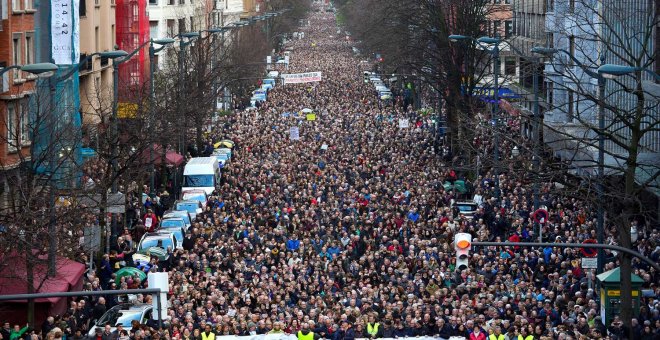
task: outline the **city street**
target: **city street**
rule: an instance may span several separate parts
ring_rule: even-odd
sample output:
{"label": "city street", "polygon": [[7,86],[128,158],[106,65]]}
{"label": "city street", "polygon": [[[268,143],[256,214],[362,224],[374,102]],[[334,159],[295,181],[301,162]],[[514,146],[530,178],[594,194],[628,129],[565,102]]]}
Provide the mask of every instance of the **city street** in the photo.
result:
{"label": "city street", "polygon": [[[471,233],[471,241],[536,242],[542,229],[544,242],[571,243],[592,242],[597,236],[593,205],[588,200],[562,192],[555,181],[539,182],[543,218],[536,216],[529,164],[528,141],[519,141],[521,125],[518,117],[501,113],[507,134],[497,141],[486,123],[468,121],[471,139],[466,142],[482,160],[472,170],[469,164],[457,167],[447,145],[442,145],[433,118],[410,105],[401,82],[377,87],[381,80],[365,78],[365,71],[374,71],[375,57],[355,54],[356,42],[338,26],[333,7],[316,3],[305,24],[282,48],[290,63],[277,69],[286,76],[276,79],[251,108],[236,110],[218,118],[204,137],[206,160],[185,157],[181,194],[159,188],[149,197],[147,184],[125,181],[130,213],[116,213],[117,241],[96,267],[83,275],[83,291],[109,291],[108,296],[69,299],[66,313],[50,316],[40,328],[5,324],[0,340],[39,339],[147,340],[166,339],[209,340],[265,335],[262,339],[313,340],[322,339],[391,338],[503,340],[582,339],[624,339],[627,332],[618,315],[605,318],[594,273],[580,261],[597,255],[578,249],[502,247],[473,247],[458,269],[454,239],[457,233]],[[636,289],[650,293],[637,302],[633,324],[635,339],[659,339],[660,307],[657,299],[659,274],[645,263],[633,261]],[[110,291],[147,288],[147,273],[168,272],[167,318],[160,329],[150,295],[129,297],[112,295]],[[635,249],[656,261],[660,258],[660,230],[639,225]],[[604,271],[618,268],[617,256],[608,250],[604,254]],[[500,149],[500,173],[490,167],[493,147]],[[614,244],[618,235],[615,228],[606,228],[605,243]],[[87,252],[77,251],[77,261],[87,263]],[[87,171],[95,174],[105,168],[103,163]],[[192,165],[211,170],[194,174]]]}

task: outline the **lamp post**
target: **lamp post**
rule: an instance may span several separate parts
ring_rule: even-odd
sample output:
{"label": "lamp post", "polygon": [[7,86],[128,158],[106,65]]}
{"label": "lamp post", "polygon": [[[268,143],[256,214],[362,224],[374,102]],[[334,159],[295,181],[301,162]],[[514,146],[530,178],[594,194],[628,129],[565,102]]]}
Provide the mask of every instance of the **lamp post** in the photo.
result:
{"label": "lamp post", "polygon": [[51,76],[58,70],[58,66],[54,64],[50,63],[35,63],[37,64],[17,65],[13,65],[5,67],[0,70],[0,77],[5,73],[11,70],[16,69],[39,76],[41,78],[47,78]]}
{"label": "lamp post", "polygon": [[[169,38],[165,38],[163,39],[151,39],[149,45],[150,76],[149,82],[150,86],[149,123],[150,126],[155,115],[155,88],[154,84],[155,64],[155,55],[167,46],[174,43],[176,40]],[[150,193],[153,194],[155,185],[155,171],[153,155],[153,143],[150,143],[149,149],[150,151],[150,156],[149,160],[150,164]],[[161,45],[157,48],[153,45]]]}
{"label": "lamp post", "polygon": [[498,85],[500,68],[499,63],[500,57],[499,52],[499,45],[502,41],[502,39],[490,37],[483,37],[476,39],[472,37],[461,35],[450,35],[449,37],[450,41],[470,41],[482,46],[492,46],[492,50],[486,50],[493,56],[494,66],[494,92],[494,102],[492,108],[492,115],[494,130],[494,161],[495,189],[495,194],[496,202],[499,206],[500,201],[499,174],[499,134],[498,130],[499,120],[499,83]]}
{"label": "lamp post", "polygon": [[[185,48],[191,44],[196,39],[200,37],[200,32],[188,32],[179,34],[179,49],[178,53],[179,75],[179,87],[177,105],[178,116],[184,118],[184,124],[181,139],[181,154],[185,157],[187,152],[186,149],[187,124],[188,120],[184,115],[182,111],[183,106],[181,102],[183,98],[184,84],[184,78],[185,70],[184,66]],[[175,177],[175,184],[176,182],[176,176]]]}
{"label": "lamp post", "polygon": [[[588,75],[598,81],[598,129],[599,133],[598,140],[598,175],[599,179],[597,185],[597,194],[598,198],[597,213],[597,241],[600,245],[604,243],[604,189],[603,185],[604,177],[604,152],[605,130],[605,108],[604,104],[605,94],[605,77],[596,72],[591,71],[588,67],[575,58],[570,52],[563,49],[537,47],[532,50],[536,53],[551,57],[560,52],[567,55],[579,67]],[[597,256],[597,273],[602,273],[604,265],[604,253],[602,249],[598,249]]]}

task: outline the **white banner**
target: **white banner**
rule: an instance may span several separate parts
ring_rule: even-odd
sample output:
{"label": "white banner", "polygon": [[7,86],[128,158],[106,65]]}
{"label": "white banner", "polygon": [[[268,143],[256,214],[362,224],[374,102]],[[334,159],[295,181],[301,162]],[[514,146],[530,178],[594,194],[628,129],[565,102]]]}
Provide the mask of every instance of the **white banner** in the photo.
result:
{"label": "white banner", "polygon": [[409,126],[409,120],[407,119],[400,119],[399,118],[398,123],[399,128],[408,128]]}
{"label": "white banner", "polygon": [[318,82],[322,81],[322,72],[308,72],[310,73],[287,74],[281,74],[284,84],[295,84],[299,83]]}
{"label": "white banner", "polygon": [[267,64],[271,64],[272,62],[272,56],[267,56],[266,58],[266,62]]}
{"label": "white banner", "polygon": [[300,140],[299,127],[291,127],[290,130],[290,139],[293,140]]}
{"label": "white banner", "polygon": [[62,65],[68,65],[77,64],[80,58],[79,37],[79,0],[51,0],[51,36],[52,56],[55,64]]}
{"label": "white banner", "polygon": [[[235,336],[231,335],[225,336],[215,336],[215,340],[297,340],[297,336],[294,334],[279,333],[277,334],[254,335],[252,336]],[[396,338],[396,340],[436,340],[438,339],[438,337],[424,336],[419,337],[402,337]],[[465,340],[465,337],[450,337],[450,340]],[[395,340],[394,338],[380,338],[383,340]],[[365,340],[368,338],[356,338],[356,340]]]}

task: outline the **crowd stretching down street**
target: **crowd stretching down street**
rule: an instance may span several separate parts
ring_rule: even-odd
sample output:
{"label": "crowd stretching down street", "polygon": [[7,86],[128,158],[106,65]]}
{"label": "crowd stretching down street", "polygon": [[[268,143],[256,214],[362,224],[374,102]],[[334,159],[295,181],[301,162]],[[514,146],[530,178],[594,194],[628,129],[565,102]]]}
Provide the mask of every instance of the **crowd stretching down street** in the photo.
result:
{"label": "crowd stretching down street", "polygon": [[[623,339],[627,330],[616,320],[603,326],[597,294],[579,261],[582,256],[577,249],[497,247],[472,249],[469,270],[456,271],[452,239],[457,232],[466,232],[483,241],[538,241],[531,216],[533,207],[531,186],[515,171],[502,171],[500,178],[501,204],[497,204],[490,172],[467,184],[480,208],[471,219],[451,207],[458,194],[442,187],[452,167],[434,150],[434,131],[411,109],[398,100],[385,106],[362,79],[363,62],[352,54],[351,44],[338,30],[333,13],[312,12],[303,38],[289,41],[286,48],[291,50],[289,73],[322,72],[322,82],[276,85],[256,110],[237,111],[218,124],[209,137],[213,141],[229,138],[236,143],[231,163],[223,170],[221,186],[210,196],[204,212],[197,215],[183,241],[183,249],[168,249],[171,255],[166,263],[153,262],[149,270],[169,272],[168,319],[161,330],[152,322],[114,331],[115,324],[99,330],[95,339],[177,339],[212,340],[214,336],[288,333],[307,340],[430,336],[438,338],[463,337],[467,339]],[[52,317],[39,329],[26,331],[7,323],[0,339],[30,338],[30,334],[40,334],[45,339],[61,337],[79,339],[86,336],[94,321],[119,301],[116,296],[74,299],[67,314]],[[595,236],[595,210],[580,200],[550,194],[551,183],[541,184],[541,201],[548,209],[547,240],[579,243]],[[105,256],[97,271],[86,276],[85,291],[145,288],[147,282],[126,276],[116,283],[113,272],[131,264],[138,235],[126,228],[115,250]],[[660,330],[659,300],[644,297],[633,322],[634,339],[659,339]],[[660,258],[660,232],[642,224],[636,250],[658,262]],[[634,272],[644,280],[643,288],[658,292],[659,275],[643,263],[634,262]],[[139,208],[141,217],[150,209],[158,218],[172,203],[161,193]],[[307,107],[317,114],[315,121],[297,119],[294,114]],[[617,256],[607,251],[605,270],[617,267]],[[290,140],[290,127],[299,126],[300,140]],[[410,118],[410,128],[399,128],[398,118]],[[616,239],[609,227],[605,232],[608,244]],[[483,140],[479,146],[486,154],[490,144]],[[138,302],[150,302],[151,296],[138,296]],[[144,228],[138,218],[134,229]]]}

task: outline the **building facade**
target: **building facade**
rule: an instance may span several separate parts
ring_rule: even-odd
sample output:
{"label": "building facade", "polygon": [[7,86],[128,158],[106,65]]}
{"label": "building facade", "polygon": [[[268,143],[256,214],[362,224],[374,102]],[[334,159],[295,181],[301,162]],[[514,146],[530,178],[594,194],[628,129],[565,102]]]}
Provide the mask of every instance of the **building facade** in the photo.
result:
{"label": "building facade", "polygon": [[[551,47],[564,51],[548,61],[545,70],[548,81],[548,98],[553,108],[545,114],[545,122],[549,129],[558,131],[547,136],[546,141],[553,143],[556,154],[566,159],[574,159],[575,172],[597,174],[596,166],[598,150],[595,141],[579,147],[555,142],[565,136],[572,136],[576,141],[595,136],[589,131],[598,126],[598,105],[594,99],[598,99],[598,78],[590,75],[585,68],[592,73],[602,64],[612,64],[628,66],[640,66],[655,71],[657,65],[653,61],[655,56],[657,13],[653,2],[638,0],[625,2],[588,0],[556,0],[550,2],[546,25]],[[634,94],[626,92],[623,87],[635,88],[634,76],[623,76],[615,80],[605,80],[605,104],[618,109],[617,113],[606,110],[605,121],[608,132],[618,135],[619,143],[605,139],[605,167],[622,167],[627,151],[618,144],[629,141],[632,136],[629,121],[633,119],[637,99]],[[646,101],[644,105],[645,115],[641,128],[659,121],[657,97],[651,92],[657,92],[658,84],[653,83],[652,75],[642,73]],[[660,151],[660,133],[656,130],[644,134],[640,142],[639,158],[641,163],[651,162],[658,166],[657,155]],[[595,24],[598,19],[603,25]]]}
{"label": "building facade", "polygon": [[[117,47],[122,50],[131,53],[139,48],[149,41],[149,21],[147,5],[147,0],[116,0],[115,18],[117,27],[116,34]],[[148,80],[149,74],[149,65],[148,48],[143,47],[133,56],[128,61],[124,62],[119,65],[119,99],[123,102],[134,102],[141,99],[134,96],[143,94],[137,89],[142,89]]]}
{"label": "building facade", "polygon": [[[96,56],[89,62],[81,64],[79,73],[80,107],[84,132],[89,136],[93,135],[96,130],[96,125],[106,120],[111,107],[113,73],[112,62],[106,58]],[[93,53],[115,50],[116,41],[115,0],[109,1],[103,1],[81,0],[79,12],[80,20],[80,58],[81,62]]]}
{"label": "building facade", "polygon": [[[31,140],[29,122],[30,98],[35,92],[35,76],[18,70],[9,70],[0,79],[0,205],[4,206],[10,195],[10,186],[18,172],[18,168],[23,161],[29,161]],[[33,1],[17,0],[0,0],[0,68],[15,65],[23,65],[37,62],[36,59],[34,15],[35,11]]]}

